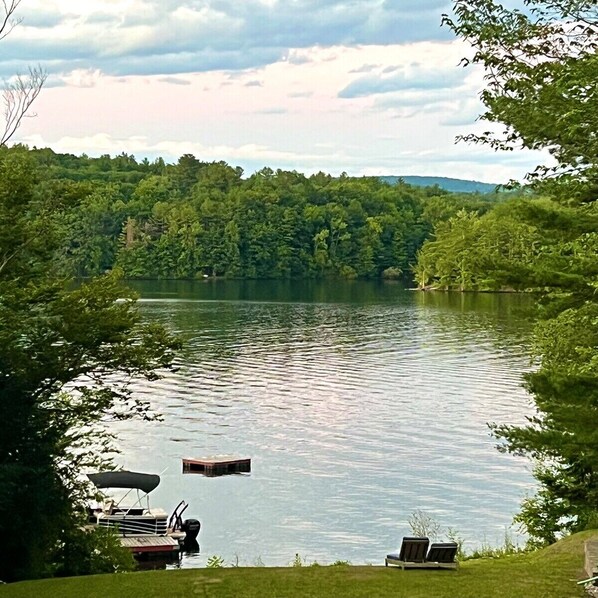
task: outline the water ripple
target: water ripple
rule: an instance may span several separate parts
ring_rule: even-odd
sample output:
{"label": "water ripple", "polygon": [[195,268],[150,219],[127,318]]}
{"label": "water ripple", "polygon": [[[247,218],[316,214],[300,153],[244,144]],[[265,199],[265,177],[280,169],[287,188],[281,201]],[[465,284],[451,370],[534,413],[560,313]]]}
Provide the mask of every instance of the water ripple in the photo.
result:
{"label": "water ripple", "polygon": [[[266,565],[285,565],[298,553],[325,563],[344,558],[356,563],[376,562],[408,532],[407,519],[415,509],[425,510],[446,526],[456,528],[469,542],[500,541],[525,492],[532,488],[526,462],[496,452],[486,421],[521,423],[530,412],[530,401],[521,385],[521,374],[529,369],[523,320],[504,312],[505,298],[497,310],[455,309],[435,298],[435,306],[420,305],[408,294],[369,304],[154,299],[142,302],[143,313],[178,330],[186,342],[184,354],[176,361],[177,369],[158,382],[136,384],[135,391],[163,415],[164,421],[145,425],[129,422],[118,424],[125,466],[150,471],[166,470],[164,483],[157,489],[155,502],[171,509],[181,497],[192,503],[188,515],[202,518],[202,556],[186,560],[187,565],[201,564],[213,553],[231,560],[237,554],[248,565],[260,557]],[[232,453],[253,458],[252,475],[215,479],[180,475],[180,457]]]}

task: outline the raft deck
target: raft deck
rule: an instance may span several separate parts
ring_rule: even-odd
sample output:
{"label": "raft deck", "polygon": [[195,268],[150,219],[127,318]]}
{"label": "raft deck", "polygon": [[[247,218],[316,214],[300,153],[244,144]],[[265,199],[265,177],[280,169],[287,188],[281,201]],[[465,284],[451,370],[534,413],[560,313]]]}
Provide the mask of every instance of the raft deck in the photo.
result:
{"label": "raft deck", "polygon": [[120,538],[121,544],[135,555],[140,554],[146,554],[151,553],[155,555],[160,554],[174,554],[178,552],[180,548],[179,542],[173,538],[167,536],[147,535],[141,536],[128,536]]}
{"label": "raft deck", "polygon": [[183,469],[183,473],[198,473],[209,477],[243,473],[250,473],[251,469],[251,458],[237,458],[230,456],[219,456],[198,459],[182,458]]}

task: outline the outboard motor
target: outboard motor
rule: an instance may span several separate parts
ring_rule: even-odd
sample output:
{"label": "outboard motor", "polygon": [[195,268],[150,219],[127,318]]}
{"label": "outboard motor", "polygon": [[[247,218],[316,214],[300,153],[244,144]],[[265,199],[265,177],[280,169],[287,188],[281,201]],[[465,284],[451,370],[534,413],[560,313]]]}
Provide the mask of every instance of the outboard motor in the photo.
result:
{"label": "outboard motor", "polygon": [[185,519],[181,525],[181,530],[185,532],[185,538],[184,542],[191,544],[195,542],[200,530],[201,526],[200,521],[196,519]]}

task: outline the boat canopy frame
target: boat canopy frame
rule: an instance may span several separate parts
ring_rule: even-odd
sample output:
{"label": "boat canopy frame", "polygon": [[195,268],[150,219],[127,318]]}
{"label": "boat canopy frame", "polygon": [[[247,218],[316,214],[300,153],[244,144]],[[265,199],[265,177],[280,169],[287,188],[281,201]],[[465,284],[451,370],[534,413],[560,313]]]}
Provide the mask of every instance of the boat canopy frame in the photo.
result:
{"label": "boat canopy frame", "polygon": [[[156,474],[151,474],[122,470],[118,471],[110,471],[87,474],[88,479],[99,489],[112,488],[128,489],[127,493],[116,503],[110,508],[121,508],[127,512],[139,505],[141,507],[141,501],[146,498],[147,504],[147,510],[150,511],[149,502],[149,493],[153,491],[160,483],[160,476]],[[137,490],[137,500],[133,505],[125,507],[120,507],[120,504],[125,500],[132,490]],[[144,493],[140,496],[140,491]]]}

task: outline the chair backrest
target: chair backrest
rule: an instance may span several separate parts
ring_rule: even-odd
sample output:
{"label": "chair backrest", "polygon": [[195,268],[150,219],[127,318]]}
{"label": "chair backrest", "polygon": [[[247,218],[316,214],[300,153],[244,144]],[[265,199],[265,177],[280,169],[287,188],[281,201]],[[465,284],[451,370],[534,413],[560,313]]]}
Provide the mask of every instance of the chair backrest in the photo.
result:
{"label": "chair backrest", "polygon": [[413,537],[404,537],[402,543],[399,555],[399,560],[406,562],[424,562],[429,544],[429,538]]}
{"label": "chair backrest", "polygon": [[456,557],[458,546],[456,542],[449,542],[445,543],[435,543],[431,544],[429,551],[426,557],[426,561],[430,562],[447,563],[452,563]]}

